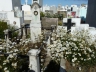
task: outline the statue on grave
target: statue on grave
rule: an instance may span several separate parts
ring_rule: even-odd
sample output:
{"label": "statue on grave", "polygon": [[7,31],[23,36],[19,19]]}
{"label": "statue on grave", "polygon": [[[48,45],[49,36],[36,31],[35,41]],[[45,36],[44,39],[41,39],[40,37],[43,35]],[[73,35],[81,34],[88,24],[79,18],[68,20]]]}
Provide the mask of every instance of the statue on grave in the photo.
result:
{"label": "statue on grave", "polygon": [[40,8],[41,6],[36,2],[34,2],[31,7],[32,11],[32,18],[30,26],[30,31],[32,43],[33,41],[35,44],[37,38],[38,41],[39,39],[38,40],[39,37],[37,36],[41,34],[41,27],[40,14]]}

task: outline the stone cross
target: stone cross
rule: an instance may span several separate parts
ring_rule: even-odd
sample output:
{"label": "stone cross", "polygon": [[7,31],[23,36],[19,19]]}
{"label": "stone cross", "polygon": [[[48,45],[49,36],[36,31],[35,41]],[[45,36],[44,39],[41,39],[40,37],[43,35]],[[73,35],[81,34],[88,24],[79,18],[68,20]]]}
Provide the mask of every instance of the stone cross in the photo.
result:
{"label": "stone cross", "polygon": [[34,72],[40,72],[40,66],[39,62],[40,64],[39,60],[39,56],[40,50],[36,49],[33,49],[28,52],[29,58],[29,66],[30,70],[32,70]]}
{"label": "stone cross", "polygon": [[25,0],[26,6],[28,1],[29,0]]}
{"label": "stone cross", "polygon": [[75,23],[73,23],[72,24],[71,19],[67,19],[67,23],[63,23],[65,24],[62,26],[67,26],[67,31],[68,29],[70,33],[71,26],[75,25]]}

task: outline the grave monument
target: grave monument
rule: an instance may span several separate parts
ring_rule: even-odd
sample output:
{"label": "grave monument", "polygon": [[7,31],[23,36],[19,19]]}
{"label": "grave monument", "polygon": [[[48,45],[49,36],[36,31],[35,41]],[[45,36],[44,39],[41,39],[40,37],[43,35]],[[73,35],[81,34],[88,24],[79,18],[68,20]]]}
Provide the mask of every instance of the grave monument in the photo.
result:
{"label": "grave monument", "polygon": [[[32,4],[31,9],[32,7],[32,18],[30,26],[30,30],[31,38],[32,43],[36,43],[37,39],[38,41],[39,39],[38,35],[41,34],[41,27],[40,14],[40,7],[42,7],[38,4],[38,0],[36,3],[36,1]],[[40,50],[36,49],[32,48],[34,49],[32,49],[28,52],[29,58],[29,62],[30,60],[29,65],[30,71],[35,72],[40,72],[40,68],[39,57]]]}
{"label": "grave monument", "polygon": [[32,9],[32,18],[30,26],[31,38],[32,42],[35,43],[37,38],[38,41],[38,35],[42,34],[41,33],[41,27],[40,14],[40,8],[41,6],[36,2],[34,2],[31,7]]}

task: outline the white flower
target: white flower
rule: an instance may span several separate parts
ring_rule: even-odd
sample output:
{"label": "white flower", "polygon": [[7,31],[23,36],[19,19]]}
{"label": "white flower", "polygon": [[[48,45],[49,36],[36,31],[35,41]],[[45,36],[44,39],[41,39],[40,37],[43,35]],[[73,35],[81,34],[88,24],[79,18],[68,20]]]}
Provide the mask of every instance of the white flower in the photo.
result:
{"label": "white flower", "polygon": [[79,56],[82,56],[80,55],[82,54],[78,53]]}
{"label": "white flower", "polygon": [[0,64],[0,69],[2,69],[2,66]]}
{"label": "white flower", "polygon": [[75,63],[73,63],[72,66],[75,66]]}
{"label": "white flower", "polygon": [[7,57],[12,58],[13,58],[13,55],[11,54]]}
{"label": "white flower", "polygon": [[18,53],[13,53],[13,56],[16,56],[17,54]]}
{"label": "white flower", "polygon": [[79,70],[81,70],[81,67],[79,67]]}
{"label": "white flower", "polygon": [[66,45],[67,49],[69,46],[68,42]]}
{"label": "white flower", "polygon": [[14,49],[14,52],[18,52],[18,49]]}
{"label": "white flower", "polygon": [[58,57],[58,55],[60,54],[56,53],[56,57]]}
{"label": "white flower", "polygon": [[6,65],[6,63],[3,63],[3,65]]}
{"label": "white flower", "polygon": [[83,58],[80,59],[83,60]]}
{"label": "white flower", "polygon": [[3,47],[0,47],[0,49],[3,49]]}
{"label": "white flower", "polygon": [[91,52],[93,51],[89,48],[88,47],[89,52]]}
{"label": "white flower", "polygon": [[86,61],[86,59],[83,60]]}
{"label": "white flower", "polygon": [[5,72],[9,72],[9,70],[5,70]]}
{"label": "white flower", "polygon": [[5,72],[7,69],[7,67],[5,67],[4,70]]}
{"label": "white flower", "polygon": [[73,62],[75,62],[73,58],[72,61]]}
{"label": "white flower", "polygon": [[16,67],[17,65],[17,61],[16,63],[12,63],[12,66]]}
{"label": "white flower", "polygon": [[60,49],[56,49],[57,52],[60,52]]}

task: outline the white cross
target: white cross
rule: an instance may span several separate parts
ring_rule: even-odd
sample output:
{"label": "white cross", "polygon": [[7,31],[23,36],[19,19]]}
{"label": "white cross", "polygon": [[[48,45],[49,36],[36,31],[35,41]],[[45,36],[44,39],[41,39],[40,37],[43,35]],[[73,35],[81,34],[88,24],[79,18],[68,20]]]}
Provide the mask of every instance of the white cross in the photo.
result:
{"label": "white cross", "polygon": [[28,1],[29,0],[25,0],[26,6]]}

